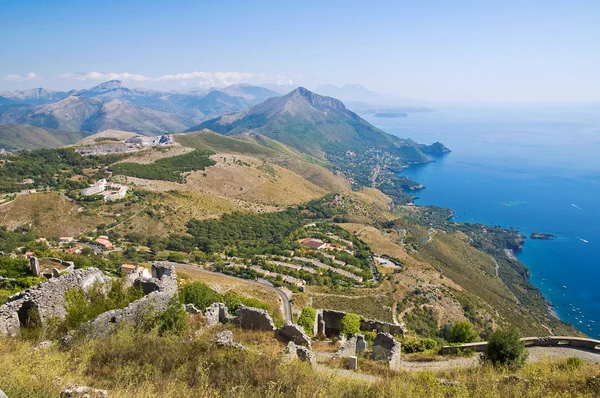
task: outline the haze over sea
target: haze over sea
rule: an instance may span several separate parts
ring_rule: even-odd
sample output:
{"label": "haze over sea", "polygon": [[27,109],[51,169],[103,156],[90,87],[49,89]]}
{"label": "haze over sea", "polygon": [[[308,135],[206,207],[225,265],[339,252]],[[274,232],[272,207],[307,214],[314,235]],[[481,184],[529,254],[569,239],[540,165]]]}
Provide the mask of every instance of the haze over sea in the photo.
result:
{"label": "haze over sea", "polygon": [[[427,186],[418,195],[417,204],[439,206],[454,209],[456,221],[491,224],[517,228],[528,237],[523,249],[517,256],[531,271],[531,281],[553,305],[558,316],[593,338],[600,338],[600,119],[599,105],[570,105],[537,106],[508,106],[461,108],[447,108],[431,113],[411,113],[407,118],[385,118],[367,117],[368,121],[387,132],[423,143],[443,142],[453,152],[437,159],[436,162],[412,167],[401,173]],[[528,239],[532,231],[557,235],[554,240],[546,241]]]}

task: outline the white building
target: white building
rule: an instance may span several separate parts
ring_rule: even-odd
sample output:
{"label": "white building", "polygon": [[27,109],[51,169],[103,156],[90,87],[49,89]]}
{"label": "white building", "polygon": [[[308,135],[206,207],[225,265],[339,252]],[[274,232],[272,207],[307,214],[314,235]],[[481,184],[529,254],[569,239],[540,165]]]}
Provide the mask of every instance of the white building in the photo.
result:
{"label": "white building", "polygon": [[[118,190],[116,191],[107,192],[104,196],[104,200],[105,202],[117,200],[122,199],[124,198],[128,190],[128,186],[119,186]],[[115,187],[113,186],[113,188],[117,188]]]}
{"label": "white building", "polygon": [[82,190],[81,193],[82,196],[86,196],[100,194],[105,190],[107,182],[106,179],[101,179],[94,184],[88,188]]}

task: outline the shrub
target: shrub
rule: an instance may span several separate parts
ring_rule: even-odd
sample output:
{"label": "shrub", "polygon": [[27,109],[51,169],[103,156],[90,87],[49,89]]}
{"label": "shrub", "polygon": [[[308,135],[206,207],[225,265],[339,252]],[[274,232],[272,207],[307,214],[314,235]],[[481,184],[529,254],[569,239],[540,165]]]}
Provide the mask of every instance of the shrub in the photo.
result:
{"label": "shrub", "polygon": [[469,343],[473,342],[477,340],[478,336],[477,332],[474,329],[470,322],[455,321],[444,336],[448,342],[453,343]]}
{"label": "shrub", "polygon": [[496,366],[520,367],[524,364],[527,358],[528,354],[523,343],[520,340],[520,335],[517,329],[512,328],[508,330],[496,330],[490,335],[487,347],[484,355],[484,359]]}
{"label": "shrub", "polygon": [[316,317],[316,312],[315,308],[311,307],[304,307],[298,319],[298,325],[300,325],[309,336],[312,336],[314,331],[314,324]]}
{"label": "shrub", "polygon": [[355,334],[360,332],[360,327],[361,319],[359,315],[351,313],[348,313],[342,318],[341,323],[341,334],[349,338]]}
{"label": "shrub", "polygon": [[178,295],[175,295],[170,301],[167,308],[158,318],[158,331],[160,335],[168,334],[183,335],[187,330],[188,326],[186,313],[182,305],[182,303]]}
{"label": "shrub", "polygon": [[206,284],[199,282],[195,282],[186,285],[181,288],[179,293],[181,301],[186,304],[193,304],[197,308],[203,311],[214,302],[219,302],[223,300],[222,296],[213,290]]}
{"label": "shrub", "polygon": [[363,333],[367,342],[372,343],[376,337],[377,333],[372,331],[365,331]]}
{"label": "shrub", "polygon": [[566,368],[577,369],[584,365],[582,364],[584,363],[582,359],[578,357],[568,357],[566,361]]}
{"label": "shrub", "polygon": [[433,339],[429,338],[423,338],[409,337],[401,341],[403,350],[406,353],[415,353],[435,349],[438,345],[437,341]]}

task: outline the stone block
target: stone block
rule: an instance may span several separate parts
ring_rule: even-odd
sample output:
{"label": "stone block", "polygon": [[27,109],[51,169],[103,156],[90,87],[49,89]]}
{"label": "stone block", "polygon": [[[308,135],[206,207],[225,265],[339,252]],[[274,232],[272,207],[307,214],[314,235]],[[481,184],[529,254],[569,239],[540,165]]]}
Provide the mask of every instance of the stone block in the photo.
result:
{"label": "stone block", "polygon": [[348,369],[355,370],[358,368],[357,359],[357,357],[355,356],[350,356],[348,362]]}
{"label": "stone block", "polygon": [[401,358],[401,344],[395,340],[393,336],[387,333],[378,333],[373,343],[372,359],[378,361],[384,361],[388,363],[392,369],[399,369]]}
{"label": "stone block", "polygon": [[109,396],[107,390],[100,390],[85,386],[75,386],[68,386],[60,395],[61,398],[108,398]]}
{"label": "stone block", "polygon": [[287,341],[292,341],[298,345],[303,345],[309,347],[311,346],[311,339],[307,335],[303,329],[303,328],[298,325],[290,323],[287,324],[278,329],[276,333]]}
{"label": "stone block", "polygon": [[242,329],[249,329],[271,331],[275,330],[275,326],[271,317],[266,310],[259,309],[251,307],[242,306],[238,309],[236,313],[237,317],[237,321]]}

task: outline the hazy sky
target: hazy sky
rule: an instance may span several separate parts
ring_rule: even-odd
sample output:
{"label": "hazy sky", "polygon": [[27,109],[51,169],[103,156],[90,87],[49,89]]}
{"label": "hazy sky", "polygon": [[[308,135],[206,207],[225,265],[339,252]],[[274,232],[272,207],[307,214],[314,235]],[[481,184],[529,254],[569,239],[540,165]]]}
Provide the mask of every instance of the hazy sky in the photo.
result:
{"label": "hazy sky", "polygon": [[409,1],[212,1],[42,0],[0,0],[0,90],[14,90],[41,86],[56,89],[84,88],[116,77],[132,86],[177,89],[188,89],[242,82],[259,83],[290,83],[313,88],[321,84],[361,83],[374,91],[428,100],[462,101],[551,100],[587,101],[600,99],[600,1],[490,1],[413,0]]}

